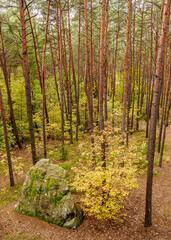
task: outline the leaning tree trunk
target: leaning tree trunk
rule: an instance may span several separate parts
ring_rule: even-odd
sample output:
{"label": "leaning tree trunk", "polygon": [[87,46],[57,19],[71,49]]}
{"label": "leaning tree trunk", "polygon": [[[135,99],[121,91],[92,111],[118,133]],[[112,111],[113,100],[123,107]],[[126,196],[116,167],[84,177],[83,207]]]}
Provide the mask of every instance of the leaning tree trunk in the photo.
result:
{"label": "leaning tree trunk", "polygon": [[0,103],[1,117],[3,124],[4,131],[4,135],[6,147],[7,156],[8,164],[9,171],[10,181],[10,185],[11,187],[14,186],[14,181],[13,172],[11,158],[9,144],[8,140],[8,136],[6,124],[4,109],[3,105],[3,101],[2,97],[1,88],[0,89]]}
{"label": "leaning tree trunk", "polygon": [[31,144],[31,148],[33,164],[37,163],[36,162],[36,155],[35,140],[34,136],[33,119],[32,107],[31,96],[31,89],[30,84],[29,67],[28,59],[27,42],[27,37],[26,28],[25,13],[24,11],[25,9],[23,0],[18,0],[20,17],[20,28],[21,38],[22,56],[22,63],[24,76],[25,82],[25,88],[27,107],[27,113],[29,125],[30,139]]}
{"label": "leaning tree trunk", "polygon": [[146,197],[145,220],[145,227],[150,227],[152,224],[152,189],[153,172],[154,154],[155,150],[156,130],[157,119],[158,115],[160,96],[161,92],[162,78],[162,71],[164,62],[165,42],[166,36],[168,31],[169,23],[170,11],[170,7],[171,3],[170,0],[166,0],[165,3],[163,14],[161,29],[161,32],[158,51],[157,64],[155,76],[155,81],[153,97],[151,116],[150,129],[148,143],[148,151],[147,153],[148,165],[147,180]]}

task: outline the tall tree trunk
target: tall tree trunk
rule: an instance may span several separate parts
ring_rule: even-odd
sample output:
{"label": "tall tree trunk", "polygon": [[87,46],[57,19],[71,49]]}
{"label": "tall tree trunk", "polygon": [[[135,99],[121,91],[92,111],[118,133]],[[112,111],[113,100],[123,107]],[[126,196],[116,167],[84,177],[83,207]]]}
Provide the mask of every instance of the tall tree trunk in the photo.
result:
{"label": "tall tree trunk", "polygon": [[133,51],[132,49],[133,55],[133,81],[132,96],[132,111],[131,124],[131,128],[130,126],[131,130],[131,135],[133,131],[134,117],[134,110],[135,94],[135,11],[134,9],[134,13],[133,28]]}
{"label": "tall tree trunk", "polygon": [[[60,32],[59,37],[59,41],[60,55],[59,59],[60,63],[60,86],[61,102],[61,126],[62,142],[62,146],[64,146],[64,97],[63,80],[63,69],[62,64],[63,66],[63,61],[62,44],[62,33],[61,35],[62,31],[62,14],[61,1],[59,0],[59,34]],[[58,15],[58,10],[57,13]],[[57,4],[58,6],[58,3]]]}
{"label": "tall tree trunk", "polygon": [[126,145],[128,148],[129,132],[129,128],[130,122],[129,115],[131,103],[131,87],[132,71],[132,56],[131,41],[131,30],[130,33],[130,58],[129,62],[130,66],[129,78],[128,85],[127,102],[127,123],[126,138]]}
{"label": "tall tree trunk", "polygon": [[104,89],[104,109],[105,121],[109,120],[108,119],[107,106],[107,41],[108,25],[108,5],[109,1],[107,0],[105,2],[105,19],[104,26],[105,30],[104,41],[105,53],[104,51],[105,64],[103,75],[104,75],[103,79]]}
{"label": "tall tree trunk", "polygon": [[42,67],[42,115],[43,131],[43,142],[44,154],[44,158],[47,158],[46,140],[45,117],[45,107],[46,103],[45,86],[45,59],[47,43],[48,29],[49,16],[50,6],[50,0],[48,2],[47,16],[46,19],[45,35],[45,39],[43,52]]}
{"label": "tall tree trunk", "polygon": [[[73,78],[75,94],[75,99],[77,107],[77,113],[76,111],[77,118],[76,127],[79,123],[79,115],[78,98],[77,91],[76,80],[75,71],[73,55],[72,46],[71,34],[70,23],[70,19],[69,4],[69,0],[67,1],[68,13],[68,24],[69,34],[68,39],[69,37],[69,51],[70,67],[70,72],[72,67]],[[69,75],[69,104],[70,120],[70,143],[73,143],[72,124],[72,101],[71,84],[71,72]]]}
{"label": "tall tree trunk", "polygon": [[122,128],[121,126],[122,133],[125,132],[126,126],[125,128],[126,122],[126,114],[128,95],[128,86],[130,70],[130,34],[131,28],[132,10],[132,0],[128,0],[127,2],[128,6],[127,15],[127,21],[126,38],[126,43],[124,59],[124,81],[123,98],[123,107],[122,124]]}
{"label": "tall tree trunk", "polygon": [[146,195],[146,199],[145,218],[145,227],[150,227],[152,224],[151,217],[152,219],[152,188],[153,172],[154,154],[155,150],[156,128],[157,120],[159,105],[160,96],[161,90],[162,72],[164,60],[165,45],[165,41],[168,30],[169,24],[170,11],[170,7],[171,3],[170,0],[166,0],[165,3],[163,14],[161,29],[161,33],[160,37],[158,54],[157,61],[157,66],[155,76],[155,81],[154,90],[151,119],[150,126],[150,130],[148,142],[148,153],[147,151],[148,157],[147,155],[148,163],[147,182]]}
{"label": "tall tree trunk", "polygon": [[55,60],[54,59],[52,47],[51,40],[50,42],[50,49],[52,62],[53,68],[53,72],[54,76],[55,84],[57,95],[58,100],[59,104],[60,107],[60,100],[59,91],[56,75]]}
{"label": "tall tree trunk", "polygon": [[[31,19],[31,18],[28,6],[27,5],[26,1],[25,0],[26,10],[27,8],[27,13],[29,20],[30,27],[33,40],[34,50],[35,57],[37,69],[38,73],[40,86],[42,92],[42,84],[41,73],[38,61],[37,52],[36,40],[32,24]],[[47,124],[49,123],[49,119],[47,110],[46,97],[45,98],[45,111]],[[40,56],[40,51],[39,53],[39,58]]]}
{"label": "tall tree trunk", "polygon": [[62,26],[60,27],[62,27],[62,31],[61,36],[63,32],[62,44],[63,43],[62,47],[63,59],[63,66],[65,77],[65,86],[66,90],[67,102],[66,114],[66,118],[68,121],[69,108],[69,104],[70,100],[69,99],[69,83],[68,74],[67,59],[66,44],[66,34],[65,29],[63,15],[63,11],[62,13],[62,17],[61,22]]}
{"label": "tall tree trunk", "polygon": [[[88,34],[88,23],[87,6],[87,0],[84,0],[84,8],[85,26],[85,41],[86,53],[85,55],[86,59],[85,66],[84,83],[84,87],[87,98],[88,103],[89,117],[90,121],[91,135],[92,153],[92,157],[93,165],[95,165],[95,161],[94,144],[94,139],[93,135],[94,131],[93,118],[93,110],[92,93],[92,79],[90,78],[90,74],[89,57],[89,51]],[[87,84],[89,78],[89,90],[88,92],[88,88]]]}
{"label": "tall tree trunk", "polygon": [[29,67],[28,57],[27,44],[27,40],[26,35],[27,37],[26,30],[26,26],[24,9],[24,1],[22,0],[18,0],[20,17],[20,24],[21,42],[22,52],[23,62],[22,67],[23,65],[23,70],[25,82],[25,88],[27,107],[27,113],[29,124],[30,140],[31,144],[31,148],[33,164],[37,163],[36,162],[36,155],[35,140],[34,136],[33,119],[32,109],[31,96],[31,89],[30,84]]}
{"label": "tall tree trunk", "polygon": [[[149,88],[147,93],[148,95],[147,110],[147,118],[146,133],[146,138],[148,138],[149,127],[149,123],[151,112],[151,105],[150,101],[151,91],[152,73],[152,67],[153,51],[153,47],[152,49],[153,43],[153,3],[151,3],[151,37],[150,52],[151,56],[150,54],[150,75]],[[151,98],[152,100],[152,97]]]}
{"label": "tall tree trunk", "polygon": [[143,103],[144,96],[144,92],[145,78],[145,70],[146,62],[145,62],[147,57],[146,54],[146,46],[145,48],[144,56],[143,65],[143,71],[142,75],[141,90],[141,96],[140,109],[140,113],[142,111]]}
{"label": "tall tree trunk", "polygon": [[[166,133],[166,128],[168,125],[169,112],[171,107],[171,60],[170,62],[170,72],[168,84],[168,89],[166,99],[165,109],[164,118],[165,123],[164,124],[163,136],[161,150],[160,154],[159,167],[163,166],[162,165],[162,161],[164,148]],[[170,42],[170,47],[171,45],[171,40]],[[171,59],[171,57],[169,58]]]}
{"label": "tall tree trunk", "polygon": [[160,129],[159,134],[158,149],[158,153],[160,153],[161,139],[163,127],[164,115],[164,110],[165,100],[166,86],[166,82],[167,78],[166,80],[167,70],[167,37],[166,35],[165,51],[164,69],[164,77],[163,75],[164,82],[163,86],[162,101],[162,105],[161,118]]}
{"label": "tall tree trunk", "polygon": [[142,46],[143,30],[143,23],[144,7],[144,3],[143,6],[141,16],[141,33],[140,40],[139,55],[139,72],[138,77],[139,75],[138,82],[138,92],[137,107],[137,113],[136,126],[136,130],[140,129],[139,128],[139,124],[140,108],[139,110],[140,106],[140,94],[141,78],[141,60]]}
{"label": "tall tree trunk", "polygon": [[9,107],[10,107],[10,114],[11,122],[14,134],[16,139],[17,144],[20,150],[21,148],[22,150],[22,147],[19,137],[17,128],[14,115],[13,106],[12,102],[10,89],[8,77],[8,73],[6,61],[5,51],[3,42],[3,38],[1,30],[1,22],[0,24],[0,37],[2,49],[2,57],[0,54],[0,61],[3,72],[4,77],[7,91]]}
{"label": "tall tree trunk", "polygon": [[105,67],[105,56],[104,52],[105,48],[105,14],[105,6],[106,2],[107,1],[103,0],[101,4],[102,4],[101,9],[101,19],[100,36],[100,57],[99,55],[100,61],[100,66],[99,73],[100,77],[99,82],[99,121],[100,131],[103,132],[104,128],[104,124],[103,107],[103,101],[104,87],[104,83],[103,85],[104,80],[103,80],[105,76],[104,77]]}
{"label": "tall tree trunk", "polygon": [[118,40],[120,28],[119,17],[119,8],[118,10],[118,25],[116,35],[115,51],[114,54],[113,66],[112,77],[112,84],[111,88],[112,92],[112,124],[114,127],[114,107],[115,95],[116,79],[116,63],[117,59],[118,47]]}
{"label": "tall tree trunk", "polygon": [[[80,80],[80,36],[81,20],[81,0],[79,0],[79,20],[78,35],[78,68],[77,72],[78,70],[77,81],[77,110],[79,114],[79,93],[80,91],[79,86],[80,82],[79,84]],[[76,125],[76,139],[78,142],[78,127],[80,123],[80,119],[78,117]]]}

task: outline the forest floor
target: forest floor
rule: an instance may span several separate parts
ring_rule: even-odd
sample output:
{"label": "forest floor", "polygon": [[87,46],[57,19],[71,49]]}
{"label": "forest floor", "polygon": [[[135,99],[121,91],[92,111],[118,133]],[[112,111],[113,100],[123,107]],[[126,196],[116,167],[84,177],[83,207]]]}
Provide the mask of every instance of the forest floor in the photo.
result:
{"label": "forest floor", "polygon": [[[15,204],[20,197],[18,193],[19,192],[27,170],[30,165],[31,167],[31,162],[28,161],[28,165],[26,169],[24,163],[15,168],[15,173],[20,171],[22,168],[22,175],[17,175],[17,185],[12,190],[8,188],[9,182],[3,171],[3,163],[4,165],[3,155],[0,156],[0,240],[15,240],[19,239],[36,240],[111,240],[124,240],[122,239],[131,240],[171,240],[171,185],[170,187],[171,179],[171,126],[167,128],[167,157],[166,157],[162,168],[155,167],[155,172],[153,188],[153,215],[152,219],[153,225],[149,228],[144,228],[143,224],[144,222],[145,197],[146,181],[146,173],[138,178],[139,188],[132,191],[125,205],[124,212],[126,215],[123,222],[117,223],[113,221],[103,221],[97,220],[92,217],[86,217],[80,227],[75,230],[68,229],[59,227],[53,224],[49,224],[38,219],[16,213],[13,209]],[[30,156],[27,147],[18,153],[17,149],[13,151],[13,156],[23,159]]]}

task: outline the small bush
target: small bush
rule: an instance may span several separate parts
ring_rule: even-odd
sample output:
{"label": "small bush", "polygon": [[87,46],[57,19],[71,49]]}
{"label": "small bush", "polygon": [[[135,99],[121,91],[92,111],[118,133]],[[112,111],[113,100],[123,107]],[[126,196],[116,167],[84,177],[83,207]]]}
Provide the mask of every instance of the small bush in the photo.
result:
{"label": "small bush", "polygon": [[[91,157],[90,157],[82,162],[82,166],[78,168],[73,168],[76,175],[74,183],[72,185],[77,191],[82,193],[81,201],[83,204],[83,210],[89,215],[94,215],[97,219],[101,219],[105,220],[110,219],[116,219],[116,215],[119,211],[124,205],[124,201],[128,196],[130,190],[137,187],[135,162],[137,161],[136,150],[132,147],[128,149],[120,144],[122,138],[115,137],[112,135],[110,129],[106,133],[106,139],[108,140],[106,154],[106,168],[102,167],[102,162],[100,156],[100,152],[101,136],[95,137],[95,142],[96,144],[94,149],[96,154],[96,167],[93,169],[92,164]],[[84,156],[84,157],[90,153],[82,151]]]}

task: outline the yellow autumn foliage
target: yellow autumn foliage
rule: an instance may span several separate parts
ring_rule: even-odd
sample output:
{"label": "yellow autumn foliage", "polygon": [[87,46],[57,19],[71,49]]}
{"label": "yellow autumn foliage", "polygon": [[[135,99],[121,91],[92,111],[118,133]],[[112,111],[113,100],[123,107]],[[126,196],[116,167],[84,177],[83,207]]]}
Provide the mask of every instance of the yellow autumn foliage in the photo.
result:
{"label": "yellow autumn foliage", "polygon": [[[75,180],[72,185],[77,191],[82,193],[81,202],[82,202],[84,212],[89,215],[93,215],[98,219],[108,220],[106,219],[116,219],[116,215],[119,211],[124,205],[124,201],[129,195],[130,190],[139,186],[137,185],[136,172],[137,170],[134,164],[137,158],[136,150],[133,145],[129,149],[124,146],[120,145],[120,137],[110,137],[107,131],[106,135],[108,140],[108,145],[106,151],[106,168],[103,167],[100,157],[100,136],[95,138],[96,167],[93,169],[92,164],[91,157],[87,160],[82,161],[82,165],[78,168],[74,168],[75,176]],[[83,151],[84,158],[90,154]]]}

